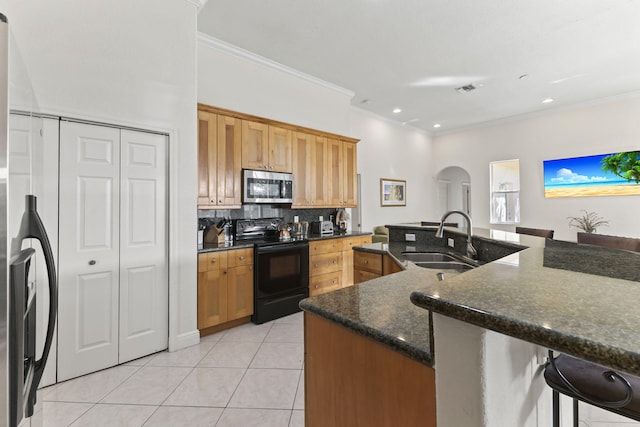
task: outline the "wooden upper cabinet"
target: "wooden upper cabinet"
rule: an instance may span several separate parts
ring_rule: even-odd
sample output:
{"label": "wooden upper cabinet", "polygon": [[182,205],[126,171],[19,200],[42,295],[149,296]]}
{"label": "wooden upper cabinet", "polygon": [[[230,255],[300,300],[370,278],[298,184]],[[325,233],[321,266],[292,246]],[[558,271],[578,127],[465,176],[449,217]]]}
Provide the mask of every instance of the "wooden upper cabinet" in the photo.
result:
{"label": "wooden upper cabinet", "polygon": [[329,196],[329,180],[327,179],[326,172],[328,168],[328,139],[325,137],[313,136],[312,140],[311,155],[311,166],[310,170],[311,178],[311,191],[312,205],[319,207],[330,206],[328,198]]}
{"label": "wooden upper cabinet", "polygon": [[269,126],[261,123],[244,120],[242,122],[242,169],[268,170],[269,154],[269,137],[268,130]]}
{"label": "wooden upper cabinet", "polygon": [[198,206],[207,206],[216,204],[216,163],[217,153],[216,146],[217,124],[217,115],[199,110],[198,115]]}
{"label": "wooden upper cabinet", "polygon": [[328,204],[335,207],[339,207],[343,206],[344,182],[344,176],[345,170],[343,162],[343,152],[342,141],[334,139],[328,139],[328,168],[327,173],[329,198],[328,196]]}
{"label": "wooden upper cabinet", "polygon": [[328,139],[328,166],[327,175],[329,178],[329,200],[328,204],[333,207],[357,207],[357,144],[352,142]]}
{"label": "wooden upper cabinet", "polygon": [[292,132],[291,130],[269,125],[269,170],[280,172],[293,173],[292,162]]}
{"label": "wooden upper cabinet", "polygon": [[292,132],[288,129],[282,128],[261,123],[244,120],[242,122],[242,168],[268,171],[292,173]]}
{"label": "wooden upper cabinet", "polygon": [[342,141],[343,151],[343,163],[344,167],[343,178],[343,200],[342,207],[357,207],[357,144],[352,142]]}
{"label": "wooden upper cabinet", "polygon": [[215,114],[199,110],[198,120],[198,208],[203,209],[230,208],[240,208],[241,202],[241,120],[230,117]]}
{"label": "wooden upper cabinet", "polygon": [[294,195],[292,207],[304,207],[311,206],[310,193],[311,195],[311,140],[314,136],[301,132],[293,132],[292,142],[293,164],[294,186]]}
{"label": "wooden upper cabinet", "polygon": [[233,207],[241,207],[242,184],[241,177],[241,120],[234,118],[220,115],[218,116],[217,161],[217,206]]}

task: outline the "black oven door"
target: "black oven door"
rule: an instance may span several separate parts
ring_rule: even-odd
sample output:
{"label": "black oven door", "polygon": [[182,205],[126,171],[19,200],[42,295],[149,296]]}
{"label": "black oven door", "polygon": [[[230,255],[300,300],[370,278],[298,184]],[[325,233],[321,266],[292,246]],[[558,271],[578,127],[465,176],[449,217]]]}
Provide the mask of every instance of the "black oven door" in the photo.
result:
{"label": "black oven door", "polygon": [[303,289],[308,288],[309,280],[309,247],[307,242],[293,242],[289,243],[278,243],[271,245],[257,246],[255,255],[255,299],[266,298],[273,298]]}

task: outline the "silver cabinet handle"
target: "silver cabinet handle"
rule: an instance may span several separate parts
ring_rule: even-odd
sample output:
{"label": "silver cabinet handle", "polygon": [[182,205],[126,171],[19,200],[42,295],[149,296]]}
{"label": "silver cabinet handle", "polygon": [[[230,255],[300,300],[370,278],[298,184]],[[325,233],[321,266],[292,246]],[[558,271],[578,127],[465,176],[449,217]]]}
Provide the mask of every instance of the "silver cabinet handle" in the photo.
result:
{"label": "silver cabinet handle", "polygon": [[96,264],[96,261],[95,260],[91,260],[87,263],[92,266]]}

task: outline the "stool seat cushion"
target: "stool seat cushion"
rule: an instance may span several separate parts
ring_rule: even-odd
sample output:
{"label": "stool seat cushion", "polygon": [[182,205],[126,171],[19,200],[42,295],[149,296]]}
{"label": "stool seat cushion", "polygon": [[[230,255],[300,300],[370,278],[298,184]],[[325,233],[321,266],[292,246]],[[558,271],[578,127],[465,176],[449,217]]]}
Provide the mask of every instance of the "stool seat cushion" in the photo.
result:
{"label": "stool seat cushion", "polygon": [[[633,392],[633,397],[627,405],[621,408],[612,408],[605,405],[598,404],[598,401],[609,402],[624,400],[626,394],[626,386],[619,380],[611,381],[603,374],[613,370],[603,366],[566,355],[560,355],[555,358],[556,367],[573,386],[585,395],[594,399],[589,403],[634,419],[640,419],[640,378],[627,374],[616,372],[628,381]],[[548,363],[544,372],[544,377],[549,386],[561,393],[580,400],[584,400],[579,396],[575,395],[563,382],[554,368]]]}

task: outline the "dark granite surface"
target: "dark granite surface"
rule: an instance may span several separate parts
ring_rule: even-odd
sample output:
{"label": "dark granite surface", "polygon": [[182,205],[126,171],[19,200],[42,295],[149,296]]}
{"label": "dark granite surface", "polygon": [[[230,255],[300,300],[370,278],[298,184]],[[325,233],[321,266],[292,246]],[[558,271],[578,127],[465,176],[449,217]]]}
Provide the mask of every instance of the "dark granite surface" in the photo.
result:
{"label": "dark granite surface", "polygon": [[[416,241],[406,242],[375,243],[359,246],[354,250],[390,255],[405,271],[386,276],[332,292],[303,300],[299,305],[302,309],[319,315],[344,326],[357,333],[381,343],[413,359],[432,367],[433,360],[430,313],[412,304],[409,297],[412,292],[427,288],[438,281],[436,273],[445,271],[446,281],[461,273],[451,270],[421,268],[410,262],[404,260],[402,252],[440,252],[449,253],[465,259],[460,253],[444,245],[449,234],[445,233],[445,239],[434,238],[435,231],[434,227],[406,226],[402,225],[397,228],[416,233]],[[524,249],[521,244],[515,242],[509,244],[511,252]],[[465,260],[480,265],[486,261]],[[393,234],[395,226],[388,226]],[[543,239],[533,238],[537,244]]]}
{"label": "dark granite surface", "polygon": [[[198,245],[197,249],[198,253],[202,253],[228,250],[253,247],[254,243],[250,241],[234,241],[230,242],[222,243],[205,243],[202,245]],[[367,232],[352,231],[352,232],[341,233],[335,232],[332,234],[325,235],[313,234],[309,234],[306,240],[313,241],[327,239],[362,236],[369,235],[373,233]]]}
{"label": "dark granite surface", "polygon": [[[391,235],[397,239],[404,238],[404,233],[416,231],[417,242],[396,242],[365,245],[356,249],[365,252],[388,253],[402,265],[405,271],[304,300],[301,304],[302,309],[318,314],[388,346],[416,360],[431,365],[433,360],[429,318],[429,310],[417,311],[408,300],[420,307],[495,331],[633,374],[640,375],[640,288],[640,254],[493,230],[474,229],[474,246],[487,245],[485,256],[480,251],[480,267],[461,274],[445,274],[445,281],[438,281],[433,270],[420,268],[402,259],[402,252],[421,251],[461,251],[467,234],[457,229],[447,229],[443,240],[431,240],[435,228],[408,225],[389,226]],[[446,237],[454,237],[456,249],[445,248]],[[502,252],[507,256],[493,258]]]}
{"label": "dark granite surface", "polygon": [[441,314],[594,362],[640,376],[640,311],[637,306],[640,301],[640,254],[567,242],[539,239],[545,243],[545,247],[532,247],[442,282],[431,281],[412,293],[411,300],[416,305]]}

